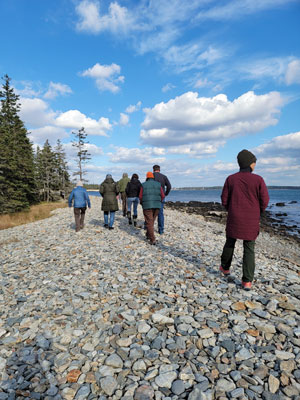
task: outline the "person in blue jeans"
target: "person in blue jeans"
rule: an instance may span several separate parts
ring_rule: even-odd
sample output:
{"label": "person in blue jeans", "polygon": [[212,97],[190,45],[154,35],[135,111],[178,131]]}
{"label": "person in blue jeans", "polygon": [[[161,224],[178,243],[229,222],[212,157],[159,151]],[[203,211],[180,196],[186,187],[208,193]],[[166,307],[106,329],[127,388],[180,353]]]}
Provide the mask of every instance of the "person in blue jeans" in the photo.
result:
{"label": "person in blue jeans", "polygon": [[87,192],[85,188],[83,188],[83,184],[82,181],[78,181],[76,188],[73,189],[68,199],[68,203],[69,207],[72,207],[73,199],[74,201],[74,212],[75,220],[76,232],[79,232],[84,226],[84,221],[87,204],[90,209],[91,205],[89,197]]}
{"label": "person in blue jeans", "polygon": [[128,221],[130,225],[132,224],[131,213],[132,203],[133,205],[133,223],[135,227],[137,224],[137,209],[139,202],[139,195],[142,184],[139,180],[139,176],[138,175],[134,173],[131,178],[126,187],[127,205],[127,213]]}
{"label": "person in blue jeans", "polygon": [[[113,230],[114,228],[113,226],[115,218],[115,213],[118,209],[117,195],[119,194],[119,187],[117,183],[113,179],[111,174],[107,174],[105,180],[101,184],[99,190],[100,193],[103,198],[102,202],[101,209],[104,213],[104,227],[110,229],[108,230]],[[109,217],[110,214],[110,219]]]}
{"label": "person in blue jeans", "polygon": [[[153,169],[154,180],[160,182],[163,189],[164,195],[167,196],[171,190],[171,184],[169,180],[165,174],[160,173],[160,167],[159,165],[155,165],[154,164]],[[161,203],[161,205],[158,217],[158,233],[163,235],[164,231],[164,211],[165,197]]]}

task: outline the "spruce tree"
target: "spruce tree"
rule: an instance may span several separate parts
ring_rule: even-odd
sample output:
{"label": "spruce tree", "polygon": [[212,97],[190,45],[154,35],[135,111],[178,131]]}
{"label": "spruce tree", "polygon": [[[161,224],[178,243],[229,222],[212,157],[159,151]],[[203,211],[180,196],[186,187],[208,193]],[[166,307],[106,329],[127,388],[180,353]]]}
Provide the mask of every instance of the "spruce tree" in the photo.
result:
{"label": "spruce tree", "polygon": [[68,168],[66,160],[66,156],[61,142],[58,138],[56,146],[54,149],[55,155],[56,170],[57,180],[57,190],[59,190],[64,196],[70,184],[70,177],[68,172]]}
{"label": "spruce tree", "polygon": [[10,78],[6,74],[3,79],[4,83],[0,92],[1,105],[0,112],[0,213],[7,213],[19,211],[27,208],[32,204],[37,201],[37,194],[34,176],[34,162],[32,146],[27,135],[27,131],[18,114],[20,110],[19,97],[10,86]]}
{"label": "spruce tree", "polygon": [[74,172],[73,175],[79,175],[79,178],[82,182],[83,178],[83,175],[85,175],[87,171],[84,171],[84,165],[91,159],[90,154],[89,154],[87,149],[85,149],[85,144],[89,143],[86,141],[87,135],[85,132],[85,130],[83,126],[82,128],[77,131],[79,132],[73,132],[71,133],[75,136],[75,140],[72,141],[72,145],[77,148],[77,155],[76,162],[77,160],[78,171]]}

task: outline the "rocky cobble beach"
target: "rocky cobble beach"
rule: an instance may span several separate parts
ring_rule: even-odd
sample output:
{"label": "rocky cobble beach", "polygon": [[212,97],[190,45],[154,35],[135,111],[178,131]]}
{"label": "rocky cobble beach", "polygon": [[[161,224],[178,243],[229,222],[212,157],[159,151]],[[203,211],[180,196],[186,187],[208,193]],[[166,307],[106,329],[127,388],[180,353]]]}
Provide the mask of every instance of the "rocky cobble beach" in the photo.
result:
{"label": "rocky cobble beach", "polygon": [[158,246],[151,246],[145,240],[145,232],[142,228],[142,211],[139,207],[139,229],[129,225],[127,219],[117,212],[114,230],[104,229],[100,198],[92,197],[92,210],[87,211],[84,231],[75,234],[73,209],[57,209],[51,218],[0,232],[1,262],[0,314],[0,400],[13,399],[114,399],[134,400],[165,399],[209,400],[214,399],[300,399],[300,248],[298,243],[264,232],[259,235],[256,246],[256,278],[251,291],[243,291],[240,284],[241,275],[242,243],[237,244],[230,277],[222,277],[219,272],[220,256],[225,240],[224,225],[214,221],[208,221],[202,216],[171,209],[165,209],[165,235],[157,236]]}

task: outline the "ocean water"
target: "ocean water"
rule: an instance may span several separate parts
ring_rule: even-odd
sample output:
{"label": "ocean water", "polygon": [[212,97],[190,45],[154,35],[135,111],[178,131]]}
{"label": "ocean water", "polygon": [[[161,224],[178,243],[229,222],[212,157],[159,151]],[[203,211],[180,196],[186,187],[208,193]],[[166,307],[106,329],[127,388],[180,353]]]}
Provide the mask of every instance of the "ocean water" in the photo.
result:
{"label": "ocean water", "polygon": [[[288,215],[280,218],[285,224],[294,228],[296,231],[300,229],[300,189],[269,189],[270,202],[267,209],[273,214],[274,218],[277,218],[276,214],[281,213],[285,213]],[[195,201],[208,202],[216,202],[220,203],[221,189],[205,189],[201,190],[172,190],[165,200],[174,202],[178,201],[183,202]],[[89,191],[89,194],[99,196],[99,191]],[[285,203],[285,207],[276,206],[277,203]]]}

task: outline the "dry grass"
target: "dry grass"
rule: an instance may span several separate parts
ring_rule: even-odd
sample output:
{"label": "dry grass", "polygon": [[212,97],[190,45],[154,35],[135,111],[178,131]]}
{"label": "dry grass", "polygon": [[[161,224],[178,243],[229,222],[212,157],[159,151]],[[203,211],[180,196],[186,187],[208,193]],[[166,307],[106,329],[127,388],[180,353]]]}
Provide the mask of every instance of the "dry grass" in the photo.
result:
{"label": "dry grass", "polygon": [[30,210],[16,213],[12,214],[8,214],[0,215],[0,230],[1,230],[28,223],[44,219],[49,217],[52,211],[58,208],[64,208],[68,206],[67,202],[58,202],[48,203],[44,202],[37,205],[30,207]]}

